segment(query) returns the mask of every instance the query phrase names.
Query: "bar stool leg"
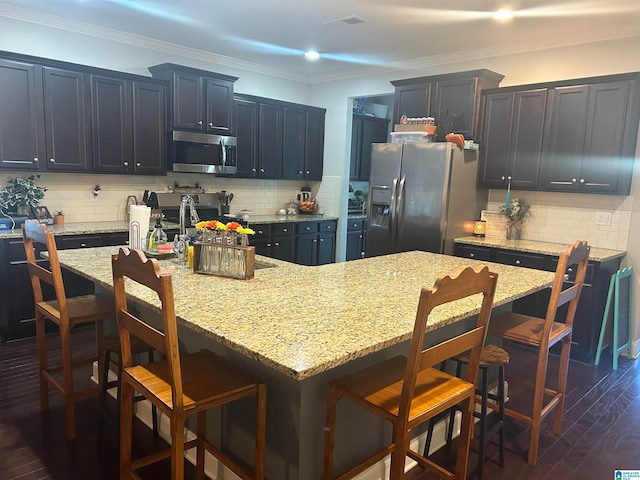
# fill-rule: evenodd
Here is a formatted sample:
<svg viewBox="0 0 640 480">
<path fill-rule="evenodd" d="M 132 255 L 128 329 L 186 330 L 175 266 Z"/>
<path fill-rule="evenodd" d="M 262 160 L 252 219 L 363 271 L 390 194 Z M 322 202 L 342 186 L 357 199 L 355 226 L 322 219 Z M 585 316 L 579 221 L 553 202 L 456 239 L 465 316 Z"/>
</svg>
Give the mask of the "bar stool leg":
<svg viewBox="0 0 640 480">
<path fill-rule="evenodd" d="M 498 399 L 499 413 L 498 411 L 500 425 L 499 432 L 499 465 L 504 468 L 504 447 L 505 427 L 504 423 L 505 411 L 505 369 L 504 365 L 498 366 L 498 376 L 499 380 L 498 389 Z"/>
<path fill-rule="evenodd" d="M 485 463 L 485 443 L 487 439 L 487 407 L 488 385 L 488 368 L 481 368 L 482 376 L 481 405 L 480 415 L 476 414 L 479 419 L 479 428 L 480 432 L 479 437 L 479 449 L 478 470 L 478 474 L 477 476 L 478 480 L 482 480 L 484 463 Z"/>
</svg>

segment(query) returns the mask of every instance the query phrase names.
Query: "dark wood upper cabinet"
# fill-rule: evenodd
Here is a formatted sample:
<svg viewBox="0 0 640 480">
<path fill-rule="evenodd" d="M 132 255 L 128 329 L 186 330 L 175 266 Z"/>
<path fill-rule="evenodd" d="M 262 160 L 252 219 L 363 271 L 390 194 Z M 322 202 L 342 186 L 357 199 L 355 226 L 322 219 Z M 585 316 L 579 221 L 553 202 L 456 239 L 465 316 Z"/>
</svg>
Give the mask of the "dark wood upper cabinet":
<svg viewBox="0 0 640 480">
<path fill-rule="evenodd" d="M 388 138 L 388 119 L 372 117 L 354 114 L 352 118 L 352 134 L 351 145 L 350 176 L 350 180 L 368 181 L 370 174 L 372 143 L 386 143 Z"/>
<path fill-rule="evenodd" d="M 237 98 L 234 101 L 234 112 L 235 130 L 237 139 L 236 156 L 237 169 L 235 177 L 250 178 L 257 176 L 258 160 L 258 151 L 257 147 L 258 133 L 258 104 L 254 101 Z"/>
<path fill-rule="evenodd" d="M 511 177 L 511 187 L 532 190 L 629 195 L 640 116 L 640 73 L 631 73 L 485 90 L 480 161 L 479 185 L 494 188 L 507 188 L 507 178 Z"/>
<path fill-rule="evenodd" d="M 169 63 L 148 67 L 154 77 L 168 80 L 171 86 L 170 105 L 170 111 L 171 129 L 186 130 L 219 135 L 235 135 L 233 117 L 233 85 L 237 78 L 229 76 Z"/>
<path fill-rule="evenodd" d="M 504 76 L 489 70 L 483 69 L 470 71 L 392 81 L 395 88 L 394 111 L 394 122 L 399 124 L 400 118 L 403 114 L 409 117 L 434 117 L 437 126 L 441 127 L 438 133 L 438 140 L 443 140 L 445 135 L 450 132 L 444 130 L 453 130 L 457 133 L 461 133 L 468 139 L 474 139 L 478 138 L 481 92 L 486 89 L 498 87 Z"/>
<path fill-rule="evenodd" d="M 283 178 L 288 179 L 304 179 L 306 125 L 306 114 L 303 110 L 287 107 L 285 107 L 283 112 L 284 116 L 283 145 Z"/>
<path fill-rule="evenodd" d="M 306 111 L 305 161 L 304 178 L 307 180 L 322 180 L 323 170 L 324 147 L 325 129 L 325 109 L 316 109 L 315 111 Z"/>
<path fill-rule="evenodd" d="M 38 168 L 39 163 L 44 160 L 44 127 L 42 123 L 42 96 L 41 67 L 37 65 L 16 61 L 0 59 L 0 166 L 4 168 L 33 170 Z"/>
<path fill-rule="evenodd" d="M 629 194 L 632 174 L 633 152 L 638 126 L 638 112 L 632 113 L 631 95 L 637 96 L 637 81 L 627 80 L 555 88 L 550 91 L 552 106 L 548 117 L 542 187 L 547 190 Z"/>
<path fill-rule="evenodd" d="M 237 168 L 236 177 L 250 177 L 298 180 L 322 180 L 325 109 L 249 95 L 237 94 L 234 99 L 236 136 L 237 140 Z"/>
<path fill-rule="evenodd" d="M 510 182 L 512 188 L 537 189 L 542 152 L 543 129 L 546 107 L 547 89 L 534 89 L 523 91 L 493 94 L 494 90 L 484 91 L 484 111 L 483 128 L 480 145 L 479 185 L 494 188 L 506 188 Z"/>
<path fill-rule="evenodd" d="M 284 131 L 284 108 L 280 106 L 260 103 L 259 107 L 258 126 L 258 167 L 256 176 L 263 178 L 269 178 L 276 179 L 282 177 L 282 167 Z"/>
<path fill-rule="evenodd" d="M 129 163 L 132 159 L 131 112 L 130 101 L 131 97 L 126 80 L 91 75 L 92 142 L 94 170 L 98 172 L 109 173 L 120 173 L 129 170 Z"/>
<path fill-rule="evenodd" d="M 0 51 L 0 145 L 0 168 L 68 172 L 133 173 L 161 175 L 166 173 L 166 81 L 59 61 Z"/>
<path fill-rule="evenodd" d="M 93 171 L 104 173 L 130 173 L 152 175 L 163 175 L 166 171 L 165 85 L 160 84 L 91 75 L 91 93 L 93 164 Z"/>
<path fill-rule="evenodd" d="M 133 81 L 132 86 L 132 103 L 133 169 L 134 173 L 150 175 L 161 175 L 166 173 L 166 90 L 165 86 L 141 81 Z"/>
</svg>

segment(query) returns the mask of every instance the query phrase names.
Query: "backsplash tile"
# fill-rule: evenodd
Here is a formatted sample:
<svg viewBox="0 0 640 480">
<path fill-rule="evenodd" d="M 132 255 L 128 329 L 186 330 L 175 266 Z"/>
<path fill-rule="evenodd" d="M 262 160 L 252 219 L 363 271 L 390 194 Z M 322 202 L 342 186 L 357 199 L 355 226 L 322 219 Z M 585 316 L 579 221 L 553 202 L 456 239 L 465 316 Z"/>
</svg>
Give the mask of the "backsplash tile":
<svg viewBox="0 0 640 480">
<path fill-rule="evenodd" d="M 208 192 L 217 192 L 223 190 L 234 193 L 234 198 L 231 204 L 231 213 L 246 209 L 258 215 L 274 214 L 288 202 L 295 198 L 302 186 L 309 185 L 314 196 L 318 196 L 318 201 L 323 204 L 322 197 L 317 195 L 321 182 L 226 178 L 207 175 L 177 174 L 170 173 L 165 177 L 155 176 L 70 174 L 52 173 L 44 172 L 37 183 L 48 188 L 41 203 L 46 206 L 52 214 L 58 210 L 64 210 L 66 222 L 103 221 L 126 220 L 125 206 L 127 195 L 134 195 L 141 203 L 144 190 L 163 192 L 168 191 L 168 187 L 176 182 L 180 185 L 194 185 L 197 181 Z M 29 176 L 30 172 L 1 172 L 0 183 L 4 184 L 9 178 Z M 333 204 L 338 203 L 329 196 L 331 190 L 327 188 L 327 213 L 339 211 Z M 91 192 L 96 183 L 100 184 L 101 190 L 97 198 L 93 199 Z M 329 183 L 333 182 L 330 176 Z"/>
<path fill-rule="evenodd" d="M 522 198 L 530 204 L 532 214 L 524 223 L 522 239 L 570 244 L 579 239 L 585 239 L 594 247 L 622 250 L 627 250 L 633 200 L 633 196 L 627 196 L 518 191 L 511 191 L 511 198 Z M 487 210 L 497 212 L 500 205 L 505 201 L 505 190 L 490 190 Z M 597 225 L 596 220 L 598 212 L 611 212 L 611 225 Z"/>
</svg>

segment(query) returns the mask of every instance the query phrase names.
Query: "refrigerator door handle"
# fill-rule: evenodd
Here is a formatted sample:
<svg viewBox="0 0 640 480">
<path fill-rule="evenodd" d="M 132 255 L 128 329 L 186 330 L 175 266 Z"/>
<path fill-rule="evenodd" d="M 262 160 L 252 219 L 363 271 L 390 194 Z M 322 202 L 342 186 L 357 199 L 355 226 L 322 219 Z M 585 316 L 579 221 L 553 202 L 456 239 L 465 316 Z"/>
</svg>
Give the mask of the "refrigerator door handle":
<svg viewBox="0 0 640 480">
<path fill-rule="evenodd" d="M 397 188 L 397 196 L 395 208 L 395 236 L 397 237 L 399 233 L 401 224 L 404 220 L 404 198 L 406 179 L 406 175 L 402 175 L 402 178 L 398 187 Z"/>
<path fill-rule="evenodd" d="M 398 177 L 394 177 L 392 184 L 390 203 L 389 212 L 389 225 L 391 236 L 392 244 L 396 245 L 395 244 L 397 231 L 396 230 L 396 219 L 397 197 L 397 193 Z"/>
</svg>

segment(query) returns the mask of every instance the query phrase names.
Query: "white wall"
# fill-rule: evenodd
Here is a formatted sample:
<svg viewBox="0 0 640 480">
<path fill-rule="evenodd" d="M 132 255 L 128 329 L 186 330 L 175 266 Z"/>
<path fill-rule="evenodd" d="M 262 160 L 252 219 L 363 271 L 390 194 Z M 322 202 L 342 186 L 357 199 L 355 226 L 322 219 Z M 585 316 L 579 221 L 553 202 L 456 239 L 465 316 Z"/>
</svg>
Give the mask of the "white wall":
<svg viewBox="0 0 640 480">
<path fill-rule="evenodd" d="M 6 18 L 0 16 L 0 49 L 146 75 L 146 66 L 166 62 L 173 62 L 240 77 L 234 88 L 238 92 L 309 104 L 326 108 L 325 171 L 327 182 L 320 186 L 319 201 L 326 195 L 327 213 L 346 215 L 351 117 L 350 97 L 392 94 L 393 90 L 390 80 L 485 68 L 504 74 L 503 86 L 635 71 L 640 71 L 640 36 L 554 49 L 490 57 L 479 56 L 455 62 L 448 62 L 444 59 L 437 63 L 414 69 L 310 85 L 252 72 L 247 69 L 212 63 L 203 52 L 187 51 L 169 45 L 160 49 L 156 43 L 139 41 L 129 45 L 118 39 L 107 39 Z M 640 223 L 640 207 L 633 200 L 640 192 L 637 163 L 632 195 L 622 200 L 619 207 L 611 206 L 622 217 L 630 211 L 628 230 L 625 219 L 619 223 L 617 235 L 623 238 L 629 230 L 628 253 L 624 263 L 634 265 L 640 260 L 640 244 L 637 240 Z M 236 188 L 263 193 L 271 188 L 284 199 L 301 185 L 285 182 L 240 184 Z M 536 195 L 540 206 L 552 207 L 544 203 L 559 202 L 551 210 L 559 215 L 567 215 L 563 205 L 570 197 Z M 590 205 L 585 204 L 583 213 L 587 216 L 594 214 L 600 207 L 598 198 L 608 205 L 612 197 L 597 196 Z M 66 176 L 73 183 L 82 183 L 81 190 L 87 190 L 94 180 L 86 181 L 86 175 Z M 139 192 L 149 179 L 132 180 L 132 189 Z M 587 240 L 594 243 L 603 241 L 587 231 Z M 341 228 L 339 241 L 344 242 L 345 231 Z M 636 299 L 640 294 L 640 286 L 635 285 Z M 624 245 L 622 238 L 617 239 L 617 246 Z M 640 309 L 636 307 L 635 318 Z M 499 194 L 492 192 L 492 198 Z"/>
</svg>

